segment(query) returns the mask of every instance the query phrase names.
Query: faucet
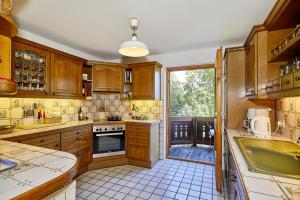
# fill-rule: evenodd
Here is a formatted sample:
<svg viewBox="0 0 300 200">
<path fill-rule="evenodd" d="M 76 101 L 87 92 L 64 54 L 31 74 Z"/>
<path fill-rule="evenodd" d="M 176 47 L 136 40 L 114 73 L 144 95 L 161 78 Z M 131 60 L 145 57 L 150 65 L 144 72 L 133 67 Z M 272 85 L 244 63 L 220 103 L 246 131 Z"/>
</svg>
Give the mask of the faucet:
<svg viewBox="0 0 300 200">
<path fill-rule="evenodd" d="M 300 138 L 299 136 L 296 143 L 299 144 L 300 144 Z"/>
</svg>

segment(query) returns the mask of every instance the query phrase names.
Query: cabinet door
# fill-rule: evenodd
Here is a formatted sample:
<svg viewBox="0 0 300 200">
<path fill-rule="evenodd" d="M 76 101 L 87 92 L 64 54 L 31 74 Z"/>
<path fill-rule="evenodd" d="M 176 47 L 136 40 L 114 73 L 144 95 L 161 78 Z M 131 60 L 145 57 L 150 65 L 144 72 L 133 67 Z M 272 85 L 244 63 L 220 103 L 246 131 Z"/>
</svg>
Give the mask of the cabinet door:
<svg viewBox="0 0 300 200">
<path fill-rule="evenodd" d="M 72 59 L 64 56 L 53 53 L 51 55 L 51 93 L 52 95 L 69 96 L 81 96 L 82 86 L 82 62 L 77 60 Z"/>
<path fill-rule="evenodd" d="M 256 43 L 257 39 L 257 35 L 255 35 L 249 44 L 246 48 L 246 63 L 245 76 L 246 84 L 245 82 L 246 91 L 246 95 L 248 96 L 257 94 L 257 54 L 257 48 Z"/>
<path fill-rule="evenodd" d="M 18 95 L 25 97 L 42 96 L 49 93 L 50 67 L 50 52 L 39 49 L 29 45 L 14 41 L 12 43 L 12 78 L 17 82 L 18 86 Z"/>
<path fill-rule="evenodd" d="M 132 73 L 133 79 L 132 88 L 133 98 L 138 99 L 154 99 L 154 89 L 155 91 L 154 84 L 154 66 L 136 66 L 138 67 L 133 67 Z"/>
<path fill-rule="evenodd" d="M 94 91 L 113 92 L 121 92 L 122 88 L 122 83 L 123 79 L 122 72 L 122 67 L 116 66 L 95 65 L 94 65 L 93 68 L 93 85 Z"/>
</svg>

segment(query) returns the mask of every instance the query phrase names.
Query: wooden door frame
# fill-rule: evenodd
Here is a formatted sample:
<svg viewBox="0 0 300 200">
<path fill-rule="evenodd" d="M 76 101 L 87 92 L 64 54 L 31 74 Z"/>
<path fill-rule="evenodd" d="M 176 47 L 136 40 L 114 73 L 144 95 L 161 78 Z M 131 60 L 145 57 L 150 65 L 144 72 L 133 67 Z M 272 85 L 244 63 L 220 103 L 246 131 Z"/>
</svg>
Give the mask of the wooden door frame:
<svg viewBox="0 0 300 200">
<path fill-rule="evenodd" d="M 170 146 L 170 114 L 169 110 L 170 106 L 170 73 L 176 71 L 188 71 L 206 69 L 215 69 L 215 64 L 210 63 L 210 64 L 195 65 L 189 66 L 171 67 L 167 67 L 166 70 L 166 157 L 172 159 L 187 161 L 193 162 L 210 165 L 214 166 L 214 163 L 202 162 L 203 161 L 188 160 L 180 158 L 170 156 L 169 152 Z M 216 86 L 215 89 L 216 91 Z"/>
</svg>

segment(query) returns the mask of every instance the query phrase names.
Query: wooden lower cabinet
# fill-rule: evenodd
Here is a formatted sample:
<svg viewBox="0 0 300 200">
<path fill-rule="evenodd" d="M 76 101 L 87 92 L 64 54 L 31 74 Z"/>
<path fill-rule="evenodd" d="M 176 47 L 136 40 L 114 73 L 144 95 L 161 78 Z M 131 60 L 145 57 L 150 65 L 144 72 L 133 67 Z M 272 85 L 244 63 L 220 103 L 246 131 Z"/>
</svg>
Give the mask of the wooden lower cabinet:
<svg viewBox="0 0 300 200">
<path fill-rule="evenodd" d="M 78 161 L 78 175 L 88 170 L 88 166 L 92 159 L 92 126 L 78 126 L 80 127 L 69 128 L 60 132 L 54 131 L 37 133 L 25 135 L 9 138 L 7 140 L 20 143 L 51 149 L 64 151 L 65 152 L 71 153 L 77 157 Z"/>
<path fill-rule="evenodd" d="M 225 141 L 224 145 L 225 149 L 225 153 L 224 156 L 225 156 L 224 160 L 225 170 L 226 174 L 225 175 L 227 182 L 228 191 L 228 195 L 229 199 L 234 200 L 247 200 L 249 199 L 244 190 L 244 188 L 241 177 L 240 177 L 238 169 L 236 165 L 232 154 L 230 149 L 227 137 L 225 137 Z"/>
<path fill-rule="evenodd" d="M 144 124 L 140 123 L 128 122 L 126 125 L 126 151 L 128 159 L 129 164 L 137 165 L 139 166 L 151 168 L 156 163 L 159 158 L 159 123 L 155 124 Z"/>
<path fill-rule="evenodd" d="M 79 174 L 83 173 L 83 172 L 87 171 L 88 165 L 92 160 L 92 131 L 91 127 L 86 127 L 84 128 L 76 129 L 68 131 L 65 131 L 61 133 L 61 150 L 67 152 L 74 154 L 77 157 L 78 161 Z"/>
</svg>

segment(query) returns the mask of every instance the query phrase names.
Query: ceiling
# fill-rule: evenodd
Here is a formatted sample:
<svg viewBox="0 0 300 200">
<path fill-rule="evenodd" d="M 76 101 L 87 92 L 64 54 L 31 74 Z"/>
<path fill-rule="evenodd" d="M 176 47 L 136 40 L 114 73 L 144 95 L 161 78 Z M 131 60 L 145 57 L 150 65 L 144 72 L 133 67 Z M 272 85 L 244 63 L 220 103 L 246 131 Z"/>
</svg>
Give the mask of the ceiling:
<svg viewBox="0 0 300 200">
<path fill-rule="evenodd" d="M 137 33 L 139 39 L 147 44 L 150 50 L 151 54 L 159 54 L 205 48 L 220 45 L 225 45 L 244 42 L 249 32 L 252 25 L 262 23 L 277 0 L 201 0 L 102 0 L 14 0 L 15 6 L 13 11 L 13 15 L 21 29 L 65 45 L 102 59 L 116 59 L 121 57 L 118 53 L 118 48 L 123 41 L 130 39 L 131 33 L 129 22 L 129 18 L 134 17 L 140 19 L 140 25 Z"/>
</svg>

